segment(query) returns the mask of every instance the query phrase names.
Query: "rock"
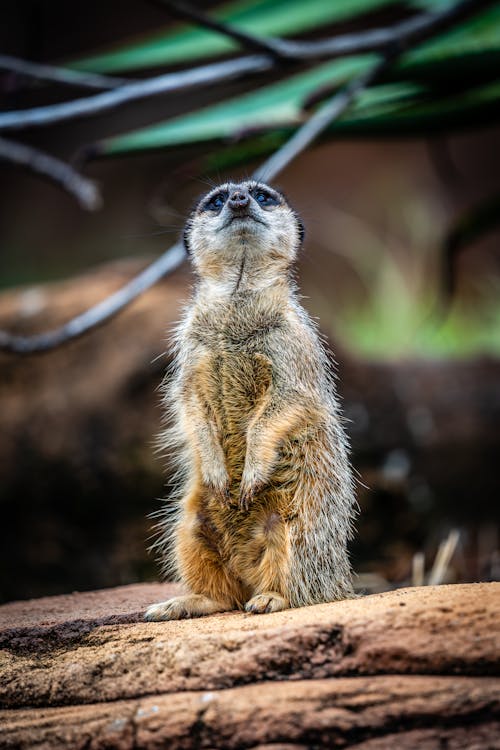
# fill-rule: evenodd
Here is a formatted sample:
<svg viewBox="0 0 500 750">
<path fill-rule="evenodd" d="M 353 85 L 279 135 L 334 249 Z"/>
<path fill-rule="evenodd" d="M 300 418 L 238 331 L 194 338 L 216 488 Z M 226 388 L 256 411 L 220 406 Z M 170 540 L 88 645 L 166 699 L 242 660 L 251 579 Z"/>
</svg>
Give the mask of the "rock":
<svg viewBox="0 0 500 750">
<path fill-rule="evenodd" d="M 373 596 L 259 616 L 231 612 L 196 620 L 148 624 L 141 619 L 145 606 L 179 591 L 176 585 L 143 584 L 0 606 L 0 719 L 2 748 L 233 748 L 295 748 L 354 747 L 365 750 L 388 748 L 500 748 L 500 701 L 499 662 L 500 583 L 402 589 Z"/>
</svg>

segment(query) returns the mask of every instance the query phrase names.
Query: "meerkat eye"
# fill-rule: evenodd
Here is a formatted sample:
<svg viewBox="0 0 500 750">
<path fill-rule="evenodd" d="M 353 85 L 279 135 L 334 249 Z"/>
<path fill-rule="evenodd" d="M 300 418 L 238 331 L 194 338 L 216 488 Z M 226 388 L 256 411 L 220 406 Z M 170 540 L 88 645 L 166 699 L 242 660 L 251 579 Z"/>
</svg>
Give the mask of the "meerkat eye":
<svg viewBox="0 0 500 750">
<path fill-rule="evenodd" d="M 203 207 L 203 210 L 216 211 L 220 211 L 226 200 L 228 194 L 221 192 L 212 197 Z"/>
<path fill-rule="evenodd" d="M 278 201 L 276 198 L 266 191 L 261 189 L 257 189 L 253 194 L 255 199 L 259 204 L 263 206 L 278 205 Z"/>
</svg>

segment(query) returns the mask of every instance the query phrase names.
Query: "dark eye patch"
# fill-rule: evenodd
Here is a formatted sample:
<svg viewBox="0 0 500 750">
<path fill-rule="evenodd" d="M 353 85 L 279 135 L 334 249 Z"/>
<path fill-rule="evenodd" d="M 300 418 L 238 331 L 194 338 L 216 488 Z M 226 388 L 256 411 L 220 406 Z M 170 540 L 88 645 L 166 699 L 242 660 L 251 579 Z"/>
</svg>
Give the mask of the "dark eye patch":
<svg viewBox="0 0 500 750">
<path fill-rule="evenodd" d="M 209 200 L 204 203 L 201 209 L 203 211 L 210 211 L 219 212 L 224 205 L 228 197 L 228 193 L 224 191 L 225 192 L 220 192 L 211 197 Z"/>
<path fill-rule="evenodd" d="M 273 195 L 268 191 L 262 188 L 254 188 L 252 191 L 252 196 L 260 206 L 266 206 L 279 205 L 279 200 Z"/>
</svg>

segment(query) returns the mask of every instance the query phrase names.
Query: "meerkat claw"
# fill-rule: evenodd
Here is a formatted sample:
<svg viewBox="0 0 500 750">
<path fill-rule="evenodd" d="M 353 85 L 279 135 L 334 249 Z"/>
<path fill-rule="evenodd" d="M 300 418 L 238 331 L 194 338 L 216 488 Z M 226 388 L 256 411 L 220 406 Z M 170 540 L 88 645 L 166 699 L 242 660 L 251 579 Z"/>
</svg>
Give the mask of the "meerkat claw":
<svg viewBox="0 0 500 750">
<path fill-rule="evenodd" d="M 247 511 L 249 510 L 250 504 L 253 499 L 255 493 L 252 489 L 248 489 L 241 492 L 239 498 L 239 506 L 241 510 Z"/>
<path fill-rule="evenodd" d="M 241 510 L 248 511 L 251 497 L 250 493 L 246 492 L 245 494 L 241 493 L 239 497 L 238 503 Z"/>
<path fill-rule="evenodd" d="M 248 511 L 251 503 L 255 497 L 260 491 L 264 485 L 261 481 L 250 486 L 240 488 L 239 505 L 242 510 Z"/>
<path fill-rule="evenodd" d="M 216 497 L 221 503 L 224 507 L 229 508 L 232 503 L 232 499 L 230 491 L 229 484 L 228 484 L 223 487 L 216 489 L 215 492 Z"/>
</svg>

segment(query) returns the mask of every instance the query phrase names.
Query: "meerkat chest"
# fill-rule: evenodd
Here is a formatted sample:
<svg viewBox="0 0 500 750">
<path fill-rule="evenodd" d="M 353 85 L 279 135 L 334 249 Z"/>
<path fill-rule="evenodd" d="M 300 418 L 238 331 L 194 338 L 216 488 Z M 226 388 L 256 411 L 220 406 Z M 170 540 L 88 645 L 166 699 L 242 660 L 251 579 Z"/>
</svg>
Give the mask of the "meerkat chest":
<svg viewBox="0 0 500 750">
<path fill-rule="evenodd" d="M 255 305 L 244 301 L 240 304 L 234 303 L 229 306 L 211 307 L 204 309 L 202 305 L 197 309 L 192 322 L 190 334 L 195 344 L 213 353 L 235 358 L 243 358 L 247 355 L 251 356 L 258 352 L 262 353 L 266 351 L 266 346 L 269 335 L 284 327 L 285 320 L 282 312 L 264 305 Z"/>
<path fill-rule="evenodd" d="M 228 428 L 231 423 L 235 428 L 239 425 L 244 428 L 245 422 L 270 388 L 273 375 L 273 364 L 270 358 L 260 352 L 236 351 L 222 347 L 214 351 L 206 350 L 199 354 L 194 371 L 194 384 L 204 403 L 209 404 L 211 413 L 216 415 L 221 426 Z"/>
<path fill-rule="evenodd" d="M 236 429 L 240 425 L 243 429 L 247 419 L 269 388 L 272 382 L 274 365 L 270 354 L 269 339 L 283 323 L 282 315 L 258 306 L 243 304 L 239 306 L 204 308 L 200 305 L 192 319 L 189 336 L 191 342 L 194 374 L 200 394 L 218 417 L 221 424 L 227 430 L 230 422 Z"/>
</svg>

